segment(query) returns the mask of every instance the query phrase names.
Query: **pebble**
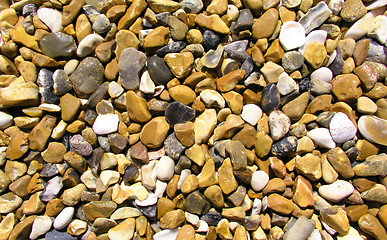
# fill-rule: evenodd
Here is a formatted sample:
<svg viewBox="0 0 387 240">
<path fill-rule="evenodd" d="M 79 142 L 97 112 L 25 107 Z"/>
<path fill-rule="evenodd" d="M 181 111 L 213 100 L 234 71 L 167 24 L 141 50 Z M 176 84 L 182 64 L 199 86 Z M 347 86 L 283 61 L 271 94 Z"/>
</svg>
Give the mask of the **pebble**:
<svg viewBox="0 0 387 240">
<path fill-rule="evenodd" d="M 138 88 L 140 84 L 140 74 L 141 69 L 145 66 L 146 58 L 145 54 L 139 51 L 132 47 L 123 50 L 121 54 L 118 62 L 118 66 L 122 87 L 133 90 Z"/>
<path fill-rule="evenodd" d="M 48 181 L 44 188 L 43 192 L 40 195 L 40 200 L 44 202 L 47 202 L 55 198 L 58 194 L 63 186 L 62 181 L 62 177 L 56 176 Z"/>
<path fill-rule="evenodd" d="M 60 230 L 64 228 L 69 224 L 72 219 L 75 209 L 72 207 L 66 207 L 58 214 L 53 223 L 53 225 L 56 230 Z"/>
<path fill-rule="evenodd" d="M 298 22 L 304 27 L 305 31 L 307 34 L 312 30 L 318 27 L 323 23 L 331 16 L 332 12 L 329 8 L 327 4 L 324 2 L 319 2 L 319 3 L 308 11 Z"/>
<path fill-rule="evenodd" d="M 44 36 L 40 41 L 40 45 L 42 52 L 43 53 L 48 56 L 52 58 L 65 57 L 71 57 L 75 55 L 77 47 L 75 42 L 73 38 L 70 36 L 66 34 L 59 32 L 53 32 Z"/>
<path fill-rule="evenodd" d="M 177 101 L 173 101 L 175 102 L 170 103 L 165 110 L 165 115 L 166 119 L 172 127 L 177 124 L 180 123 L 184 123 L 189 121 L 193 119 L 195 115 L 195 110 L 190 107 L 183 104 Z"/>
<path fill-rule="evenodd" d="M 39 217 L 35 218 L 34 223 L 33 223 L 30 235 L 29 234 L 30 239 L 38 239 L 39 237 L 40 236 L 45 234 L 50 230 L 53 223 L 53 219 L 51 217 L 47 216 L 37 216 Z"/>
<path fill-rule="evenodd" d="M 37 10 L 37 15 L 42 22 L 50 28 L 52 32 L 58 32 L 62 31 L 63 27 L 62 26 L 62 15 L 60 12 L 53 9 L 47 8 L 41 8 Z"/>
<path fill-rule="evenodd" d="M 260 191 L 265 188 L 269 181 L 269 177 L 267 173 L 261 170 L 258 170 L 253 173 L 251 181 L 251 185 L 256 192 Z"/>
<path fill-rule="evenodd" d="M 179 231 L 178 227 L 173 229 L 168 229 L 162 230 L 156 233 L 153 237 L 154 240 L 163 240 L 176 239 L 178 235 Z"/>
<path fill-rule="evenodd" d="M 354 138 L 356 134 L 357 130 L 355 125 L 353 123 L 348 117 L 345 113 L 337 112 L 330 122 L 329 126 L 329 130 L 333 140 L 337 143 L 343 143 Z"/>
<path fill-rule="evenodd" d="M 74 90 L 82 95 L 89 95 L 96 91 L 98 87 L 102 84 L 104 76 L 104 69 L 101 63 L 97 58 L 92 57 L 88 57 L 81 61 L 76 69 L 69 77 L 70 80 L 73 85 Z"/>
<path fill-rule="evenodd" d="M 10 126 L 11 124 L 12 126 L 13 119 L 12 115 L 8 114 L 9 113 L 3 112 L 1 110 L 0 115 L 0 129 L 4 129 Z"/>
<path fill-rule="evenodd" d="M 313 30 L 315 31 L 311 31 L 306 37 L 305 42 L 299 49 L 299 52 L 303 54 L 305 53 L 305 49 L 308 44 L 312 42 L 318 42 L 324 44 L 326 44 L 325 43 L 327 36 L 327 31 L 323 30 Z"/>
<path fill-rule="evenodd" d="M 362 216 L 358 221 L 359 226 L 362 231 L 370 235 L 376 239 L 381 239 L 385 238 L 386 234 L 386 231 L 377 218 L 370 214 L 366 214 Z"/>
<path fill-rule="evenodd" d="M 45 234 L 45 239 L 48 240 L 76 240 L 77 238 L 78 237 L 71 236 L 69 233 L 65 232 L 61 232 L 54 229 L 50 231 Z"/>
<path fill-rule="evenodd" d="M 305 239 L 309 237 L 312 233 L 316 225 L 316 224 L 312 219 L 308 219 L 308 218 L 304 216 L 300 216 L 295 222 L 285 234 L 284 233 L 283 239 L 286 240 L 290 240 Z"/>
<path fill-rule="evenodd" d="M 243 107 L 241 115 L 242 119 L 253 126 L 255 126 L 261 118 L 263 113 L 260 107 L 254 104 L 247 104 L 243 106 Z"/>
<path fill-rule="evenodd" d="M 93 53 L 96 48 L 103 42 L 103 38 L 100 35 L 96 34 L 93 33 L 86 36 L 79 42 L 77 50 L 77 55 L 80 57 L 84 57 L 89 55 Z"/>
<path fill-rule="evenodd" d="M 293 21 L 287 21 L 281 26 L 281 30 L 279 35 L 279 39 L 282 46 L 283 46 L 286 51 L 288 51 L 299 48 L 300 47 L 304 44 L 305 40 L 305 30 L 301 24 L 297 22 Z"/>
<path fill-rule="evenodd" d="M 268 121 L 270 129 L 270 133 L 273 140 L 276 141 L 280 139 L 285 136 L 288 132 L 290 128 L 291 121 L 289 117 L 282 112 L 278 110 L 275 110 L 269 114 Z"/>
<path fill-rule="evenodd" d="M 117 131 L 119 122 L 119 118 L 117 114 L 108 114 L 106 115 L 98 115 L 93 125 L 93 131 L 98 135 L 102 135 L 112 133 Z"/>
<path fill-rule="evenodd" d="M 171 158 L 167 156 L 162 156 L 156 166 L 156 175 L 159 180 L 165 181 L 169 180 L 173 177 L 175 164 L 174 165 L 174 161 Z"/>
<path fill-rule="evenodd" d="M 330 149 L 335 147 L 336 145 L 332 138 L 331 133 L 330 135 L 329 129 L 325 128 L 317 128 L 308 132 L 307 136 L 312 139 L 315 143 L 322 147 Z"/>
<path fill-rule="evenodd" d="M 278 90 L 281 95 L 287 95 L 291 93 L 297 89 L 297 84 L 292 77 L 291 77 L 285 72 L 284 72 L 280 74 L 278 78 L 277 87 Z"/>
<path fill-rule="evenodd" d="M 330 201 L 334 202 L 338 202 L 346 198 L 351 195 L 354 191 L 354 188 L 352 184 L 346 181 L 342 180 L 338 180 L 333 183 L 328 185 L 324 185 L 319 188 L 318 191 L 321 196 Z"/>
<path fill-rule="evenodd" d="M 318 79 L 328 83 L 330 83 L 333 77 L 333 73 L 332 72 L 329 68 L 325 67 L 321 67 L 312 72 L 310 78 L 313 79 Z"/>
<path fill-rule="evenodd" d="M 372 142 L 380 144 L 386 146 L 387 144 L 384 134 L 386 131 L 387 125 L 387 121 L 381 118 L 379 118 L 375 116 L 361 116 L 358 121 L 358 127 L 361 134 L 368 140 Z"/>
</svg>

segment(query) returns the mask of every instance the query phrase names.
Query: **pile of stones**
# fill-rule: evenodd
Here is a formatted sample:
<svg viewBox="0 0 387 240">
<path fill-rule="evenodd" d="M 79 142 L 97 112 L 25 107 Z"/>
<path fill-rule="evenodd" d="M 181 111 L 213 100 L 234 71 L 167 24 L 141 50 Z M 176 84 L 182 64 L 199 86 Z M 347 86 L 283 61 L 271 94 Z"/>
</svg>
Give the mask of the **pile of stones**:
<svg viewBox="0 0 387 240">
<path fill-rule="evenodd" d="M 387 239 L 387 147 L 387 2 L 383 0 L 212 0 L 0 0 L 0 239 L 92 240 L 157 239 L 178 239 L 331 240 Z"/>
</svg>

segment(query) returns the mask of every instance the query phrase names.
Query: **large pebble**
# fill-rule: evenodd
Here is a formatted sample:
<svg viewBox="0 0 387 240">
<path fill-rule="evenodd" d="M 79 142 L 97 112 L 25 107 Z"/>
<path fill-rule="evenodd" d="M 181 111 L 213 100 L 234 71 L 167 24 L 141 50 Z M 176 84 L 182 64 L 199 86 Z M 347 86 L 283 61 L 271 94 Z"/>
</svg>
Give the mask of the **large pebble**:
<svg viewBox="0 0 387 240">
<path fill-rule="evenodd" d="M 62 177 L 56 176 L 48 181 L 44 188 L 43 192 L 40 195 L 40 200 L 44 202 L 47 202 L 55 198 L 58 194 L 63 186 L 62 179 Z"/>
<path fill-rule="evenodd" d="M 106 115 L 98 115 L 93 125 L 93 129 L 96 134 L 101 135 L 112 133 L 117 131 L 118 128 L 119 118 L 117 114 L 108 114 Z"/>
<path fill-rule="evenodd" d="M 156 174 L 157 178 L 163 181 L 167 181 L 171 179 L 173 177 L 174 173 L 174 169 L 175 165 L 173 160 L 170 157 L 166 156 L 162 156 L 157 164 L 156 169 Z"/>
<path fill-rule="evenodd" d="M 322 147 L 330 149 L 336 147 L 336 143 L 333 140 L 331 135 L 330 134 L 329 129 L 325 128 L 315 128 L 317 129 L 312 129 L 312 130 L 308 132 L 307 136 L 313 140 L 316 144 Z"/>
<path fill-rule="evenodd" d="M 335 114 L 335 115 L 331 120 L 331 121 L 329 125 L 329 129 L 333 140 L 337 143 L 343 143 L 354 138 L 356 134 L 357 130 L 356 127 L 346 114 L 341 112 L 339 112 Z"/>
<path fill-rule="evenodd" d="M 40 8 L 37 12 L 37 14 L 40 20 L 50 28 L 52 32 L 59 32 L 63 29 L 62 24 L 62 15 L 60 12 L 53 9 L 47 8 Z"/>
<path fill-rule="evenodd" d="M 368 140 L 372 142 L 387 146 L 387 120 L 374 116 L 361 116 L 358 121 L 358 127 L 361 134 Z"/>
<path fill-rule="evenodd" d="M 214 107 L 222 109 L 225 107 L 225 102 L 224 98 L 220 95 L 220 93 L 214 90 L 210 90 L 206 89 L 200 93 L 200 97 L 207 107 Z"/>
<path fill-rule="evenodd" d="M 290 127 L 291 121 L 289 117 L 285 114 L 279 110 L 275 110 L 269 114 L 268 121 L 270 129 L 271 136 L 274 141 L 276 141 L 280 139 L 285 136 L 288 132 Z"/>
<path fill-rule="evenodd" d="M 71 221 L 75 211 L 76 210 L 72 207 L 66 207 L 57 215 L 53 224 L 54 228 L 58 230 L 60 230 L 66 227 L 70 222 Z"/>
<path fill-rule="evenodd" d="M 319 2 L 316 6 L 310 9 L 299 21 L 300 24 L 305 28 L 305 32 L 308 33 L 312 30 L 318 27 L 323 23 L 331 16 L 332 12 L 329 8 L 327 4 L 324 2 Z"/>
<path fill-rule="evenodd" d="M 59 32 L 53 32 L 44 36 L 40 41 L 40 46 L 43 54 L 44 54 L 52 58 L 63 57 L 70 57 L 75 55 L 77 48 L 76 44 L 72 36 Z"/>
<path fill-rule="evenodd" d="M 163 58 L 154 55 L 147 60 L 147 66 L 150 77 L 156 84 L 165 85 L 174 77 L 172 73 Z"/>
<path fill-rule="evenodd" d="M 252 188 L 256 191 L 260 191 L 265 187 L 269 181 L 269 177 L 268 175 L 265 171 L 259 170 L 257 171 L 256 171 L 252 174 L 251 183 Z"/>
<path fill-rule="evenodd" d="M 281 30 L 279 35 L 279 39 L 281 44 L 284 48 L 287 51 L 295 49 L 301 47 L 305 42 L 305 30 L 301 24 L 297 22 L 293 21 L 287 21 L 282 25 Z"/>
<path fill-rule="evenodd" d="M 130 47 L 123 50 L 120 56 L 118 63 L 118 67 L 122 86 L 126 89 L 134 90 L 138 88 L 140 84 L 140 75 L 139 75 L 141 70 L 144 66 L 146 61 L 146 56 L 143 52 L 139 51 L 132 47 Z"/>
<path fill-rule="evenodd" d="M 194 109 L 177 101 L 173 101 L 175 102 L 170 103 L 165 110 L 165 115 L 166 119 L 172 128 L 175 124 L 181 123 L 184 123 L 191 120 L 195 117 L 195 113 L 196 113 Z"/>
<path fill-rule="evenodd" d="M 316 223 L 311 219 L 309 219 L 304 216 L 300 216 L 291 228 L 287 231 L 283 237 L 284 240 L 295 240 L 308 239 L 308 238 L 311 234 L 315 228 Z"/>
<path fill-rule="evenodd" d="M 334 202 L 338 202 L 351 195 L 354 191 L 354 186 L 350 183 L 346 181 L 342 180 L 338 180 L 333 183 L 328 185 L 324 185 L 320 187 L 318 191 L 321 196 L 330 201 Z"/>
<path fill-rule="evenodd" d="M 77 68 L 69 77 L 73 85 L 74 90 L 78 93 L 82 95 L 89 95 L 96 91 L 98 87 L 102 84 L 104 77 L 104 67 L 98 59 L 94 57 L 87 57 L 81 61 Z"/>
<path fill-rule="evenodd" d="M 53 221 L 53 220 L 51 217 L 47 216 L 38 216 L 34 221 L 31 232 L 29 237 L 33 240 L 38 238 L 38 237 L 47 233 L 51 228 Z"/>
<path fill-rule="evenodd" d="M 331 70 L 329 68 L 325 67 L 322 67 L 317 69 L 311 73 L 310 79 L 318 79 L 328 83 L 332 80 L 333 76 L 333 74 Z"/>
</svg>

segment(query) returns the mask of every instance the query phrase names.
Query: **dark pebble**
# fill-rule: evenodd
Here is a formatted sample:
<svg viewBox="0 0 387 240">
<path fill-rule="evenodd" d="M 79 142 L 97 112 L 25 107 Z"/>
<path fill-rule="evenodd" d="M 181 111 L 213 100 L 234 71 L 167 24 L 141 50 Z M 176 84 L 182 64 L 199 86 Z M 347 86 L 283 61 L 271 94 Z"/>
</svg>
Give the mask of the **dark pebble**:
<svg viewBox="0 0 387 240">
<path fill-rule="evenodd" d="M 128 138 L 121 135 L 117 133 L 113 133 L 115 134 L 109 134 L 108 137 L 109 142 L 111 150 L 115 153 L 117 154 L 124 150 L 127 145 L 128 141 Z"/>
<path fill-rule="evenodd" d="M 190 213 L 200 215 L 206 214 L 209 210 L 211 206 L 210 204 L 201 193 L 198 190 L 194 192 L 189 194 L 186 199 L 184 203 L 184 206 L 187 212 L 188 211 Z"/>
<path fill-rule="evenodd" d="M 164 141 L 164 145 L 165 153 L 171 158 L 175 160 L 179 159 L 180 155 L 183 153 L 186 148 L 176 137 L 175 133 L 171 133 Z"/>
<path fill-rule="evenodd" d="M 316 123 L 321 126 L 327 128 L 328 128 L 330 123 L 332 119 L 335 115 L 335 112 L 323 112 L 321 113 L 317 116 Z"/>
<path fill-rule="evenodd" d="M 33 16 L 32 17 L 36 15 L 37 13 L 37 8 L 34 4 L 30 3 L 31 4 L 27 4 L 23 6 L 22 11 L 22 15 L 25 17 L 29 15 Z"/>
<path fill-rule="evenodd" d="M 88 96 L 92 94 L 101 85 L 104 80 L 104 67 L 98 59 L 94 57 L 87 57 L 81 61 L 76 69 L 69 77 L 74 89 L 78 95 L 83 96 Z"/>
<path fill-rule="evenodd" d="M 340 46 L 337 46 L 336 51 L 336 56 L 333 62 L 327 67 L 331 69 L 331 70 L 334 75 L 338 75 L 341 74 L 344 69 L 344 61 L 342 57 L 342 51 Z"/>
<path fill-rule="evenodd" d="M 110 144 L 108 138 L 104 136 L 99 136 L 98 135 L 97 140 L 100 146 L 104 151 L 109 152 L 110 150 Z"/>
<path fill-rule="evenodd" d="M 51 32 L 43 37 L 39 42 L 42 53 L 52 58 L 65 57 L 70 57 L 75 56 L 77 48 L 74 38 L 64 33 L 58 32 Z"/>
<path fill-rule="evenodd" d="M 148 218 L 153 219 L 155 220 L 157 215 L 157 204 L 149 206 L 139 206 L 135 205 L 136 208 L 144 215 Z"/>
<path fill-rule="evenodd" d="M 39 72 L 38 76 L 37 83 L 39 87 L 39 93 L 41 94 L 42 100 L 44 103 L 57 104 L 59 101 L 59 99 L 54 93 L 53 87 L 54 83 L 53 76 L 53 72 L 50 71 L 46 69 L 41 69 Z"/>
<path fill-rule="evenodd" d="M 100 161 L 104 152 L 102 148 L 100 147 L 93 150 L 92 156 L 87 160 L 87 164 L 88 164 L 94 176 L 98 176 L 98 174 L 100 170 Z"/>
<path fill-rule="evenodd" d="M 275 84 L 273 83 L 268 84 L 263 90 L 262 94 L 262 98 L 261 102 L 262 110 L 267 114 L 278 108 L 280 103 L 280 95 L 278 90 Z"/>
<path fill-rule="evenodd" d="M 97 88 L 95 92 L 89 97 L 87 104 L 90 108 L 95 108 L 97 104 L 107 97 L 108 95 L 108 87 L 109 83 L 107 82 L 105 82 Z"/>
<path fill-rule="evenodd" d="M 75 240 L 78 238 L 72 236 L 66 232 L 60 232 L 54 229 L 54 230 L 51 231 L 46 233 L 45 236 L 45 240 Z"/>
<path fill-rule="evenodd" d="M 301 79 L 299 82 L 299 92 L 301 93 L 305 92 L 309 90 L 310 79 L 306 77 L 306 78 Z"/>
<path fill-rule="evenodd" d="M 235 31 L 240 32 L 238 31 L 248 30 L 252 27 L 254 18 L 253 15 L 249 9 L 244 9 L 240 11 L 237 21 L 235 22 L 234 29 Z"/>
<path fill-rule="evenodd" d="M 205 30 L 203 34 L 203 44 L 207 50 L 212 49 L 216 49 L 217 47 L 220 43 L 221 39 L 218 35 L 213 32 L 209 30 Z"/>
<path fill-rule="evenodd" d="M 139 168 L 133 163 L 132 164 L 128 166 L 125 170 L 123 178 L 123 181 L 126 182 L 134 181 L 138 176 L 139 172 Z"/>
<path fill-rule="evenodd" d="M 173 101 L 175 102 L 170 103 L 166 109 L 165 112 L 165 116 L 171 127 L 173 127 L 175 124 L 182 123 L 189 121 L 195 117 L 196 111 L 192 108 L 181 103 L 177 101 Z"/>
<path fill-rule="evenodd" d="M 59 69 L 55 71 L 52 77 L 53 77 L 53 86 L 54 94 L 58 95 L 62 95 L 66 93 L 72 89 L 72 85 L 68 76 L 65 72 L 64 70 Z"/>
<path fill-rule="evenodd" d="M 191 160 L 187 157 L 185 155 L 181 155 L 176 165 L 175 166 L 175 173 L 177 174 L 181 174 L 181 171 L 185 169 L 190 169 L 192 164 Z"/>
<path fill-rule="evenodd" d="M 169 53 L 177 53 L 184 49 L 186 47 L 186 43 L 182 41 L 175 41 L 177 42 L 173 42 L 169 44 L 168 44 L 161 48 L 156 51 L 157 56 L 162 57 Z"/>
<path fill-rule="evenodd" d="M 253 60 L 251 56 L 248 56 L 241 66 L 241 69 L 245 70 L 245 74 L 244 79 L 245 79 L 253 72 L 254 68 L 254 64 Z"/>
<path fill-rule="evenodd" d="M 236 41 L 232 43 L 228 44 L 224 46 L 224 50 L 229 56 L 230 57 L 237 60 L 241 62 L 244 62 L 249 56 L 246 51 L 246 49 L 248 42 L 247 40 L 243 40 L 239 41 Z"/>
<path fill-rule="evenodd" d="M 158 22 L 160 24 L 164 26 L 167 26 L 168 25 L 168 21 L 169 17 L 171 14 L 170 12 L 162 12 L 164 13 L 160 13 L 156 15 L 156 19 Z"/>
<path fill-rule="evenodd" d="M 55 164 L 47 163 L 43 165 L 42 169 L 39 174 L 41 178 L 42 177 L 52 177 L 59 173 L 59 172 Z"/>
<path fill-rule="evenodd" d="M 165 85 L 174 77 L 169 68 L 166 64 L 163 58 L 157 57 L 159 56 L 154 55 L 148 59 L 147 64 L 148 72 L 152 80 L 157 84 L 161 85 Z"/>
<path fill-rule="evenodd" d="M 139 161 L 144 164 L 146 164 L 149 162 L 149 158 L 148 153 L 146 146 L 141 143 L 141 141 L 139 141 L 129 149 L 129 154 L 131 158 Z"/>
<path fill-rule="evenodd" d="M 223 218 L 221 214 L 217 212 L 213 211 L 207 213 L 201 217 L 201 220 L 205 221 L 209 226 L 217 226 L 218 222 Z"/>
<path fill-rule="evenodd" d="M 292 136 L 284 138 L 283 139 L 273 145 L 271 150 L 273 154 L 274 155 L 279 157 L 288 156 L 295 154 L 297 147 L 297 138 Z"/>
</svg>

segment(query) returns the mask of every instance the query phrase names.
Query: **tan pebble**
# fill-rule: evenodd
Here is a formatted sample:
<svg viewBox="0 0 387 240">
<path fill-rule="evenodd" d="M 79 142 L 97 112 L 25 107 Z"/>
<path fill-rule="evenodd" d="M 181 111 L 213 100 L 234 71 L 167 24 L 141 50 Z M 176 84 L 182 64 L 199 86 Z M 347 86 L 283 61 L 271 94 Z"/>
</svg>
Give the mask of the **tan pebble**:
<svg viewBox="0 0 387 240">
<path fill-rule="evenodd" d="M 273 33 L 277 23 L 279 17 L 279 13 L 278 12 L 275 8 L 271 8 L 266 11 L 262 16 L 255 21 L 252 27 L 252 34 L 255 39 L 266 38 L 270 37 Z"/>
</svg>

